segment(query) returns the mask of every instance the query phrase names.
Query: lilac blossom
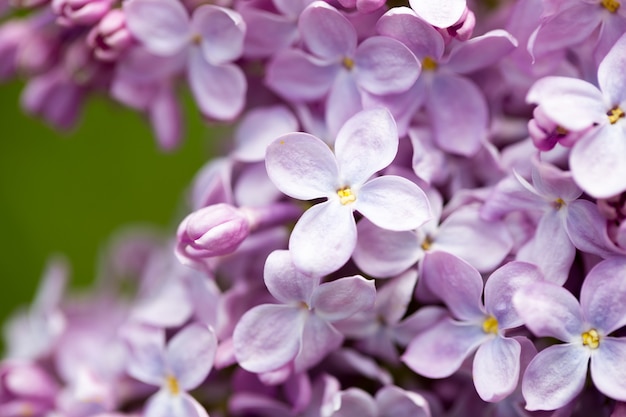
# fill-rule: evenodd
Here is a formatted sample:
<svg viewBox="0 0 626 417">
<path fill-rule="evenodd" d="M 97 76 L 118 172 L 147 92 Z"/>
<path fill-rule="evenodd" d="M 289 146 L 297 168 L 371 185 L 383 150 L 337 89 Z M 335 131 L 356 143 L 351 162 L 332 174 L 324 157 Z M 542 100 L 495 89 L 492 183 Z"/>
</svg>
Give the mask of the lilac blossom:
<svg viewBox="0 0 626 417">
<path fill-rule="evenodd" d="M 419 374 L 432 378 L 443 378 L 451 375 L 459 369 L 466 358 L 475 351 L 472 373 L 477 392 L 483 400 L 491 402 L 499 401 L 513 392 L 517 386 L 520 369 L 520 344 L 516 339 L 506 336 L 506 330 L 520 326 L 522 321 L 511 305 L 511 299 L 517 290 L 544 278 L 533 264 L 517 262 L 505 264 L 491 275 L 484 286 L 484 305 L 481 300 L 483 291 L 483 283 L 479 272 L 462 260 L 444 252 L 436 252 L 425 258 L 422 269 L 422 278 L 431 291 L 444 301 L 453 317 L 437 322 L 434 326 L 419 334 L 412 340 L 402 358 L 407 365 Z"/>
<path fill-rule="evenodd" d="M 201 384 L 211 370 L 217 346 L 217 342 L 214 333 L 210 328 L 197 324 L 190 324 L 181 330 L 165 345 L 163 332 L 156 332 L 153 336 L 131 345 L 132 354 L 128 366 L 128 372 L 137 379 L 148 384 L 159 386 L 160 390 L 147 401 L 143 415 L 147 417 L 168 416 L 183 417 L 208 416 L 206 411 L 188 392 Z"/>
<path fill-rule="evenodd" d="M 295 265 L 304 271 L 322 275 L 335 271 L 349 260 L 356 245 L 357 231 L 353 210 L 358 211 L 379 227 L 396 231 L 416 229 L 431 217 L 427 198 L 418 186 L 402 177 L 387 175 L 368 180 L 371 176 L 391 163 L 397 152 L 398 140 L 394 120 L 386 110 L 377 109 L 361 112 L 349 119 L 339 132 L 335 144 L 335 155 L 321 139 L 305 133 L 292 133 L 280 137 L 267 148 L 266 164 L 269 177 L 282 192 L 297 199 L 308 200 L 326 197 L 327 201 L 313 206 L 302 215 L 291 234 L 289 245 Z"/>
<path fill-rule="evenodd" d="M 529 102 L 538 104 L 546 116 L 563 129 L 577 132 L 588 130 L 573 146 L 569 160 L 574 180 L 587 193 L 598 198 L 607 198 L 626 190 L 626 162 L 624 158 L 626 151 L 622 138 L 626 124 L 624 108 L 626 108 L 626 90 L 622 77 L 618 76 L 623 67 L 626 47 L 626 36 L 622 36 L 616 43 L 599 65 L 597 75 L 599 87 L 580 79 L 561 77 L 546 77 L 534 84 L 526 97 Z"/>
<path fill-rule="evenodd" d="M 294 102 L 325 100 L 325 120 L 331 132 L 336 132 L 347 119 L 362 109 L 361 93 L 366 91 L 378 95 L 384 95 L 404 92 L 412 86 L 420 73 L 420 66 L 416 59 L 406 47 L 394 39 L 378 36 L 370 37 L 358 44 L 357 33 L 350 21 L 337 10 L 323 2 L 317 1 L 308 6 L 302 13 L 299 20 L 299 30 L 304 44 L 309 52 L 298 49 L 290 49 L 277 54 L 268 65 L 266 80 L 267 85 L 282 96 Z"/>
<path fill-rule="evenodd" d="M 296 373 L 304 371 L 321 361 L 327 354 L 342 344 L 343 336 L 331 324 L 373 307 L 375 296 L 374 283 L 358 275 L 320 284 L 320 278 L 307 275 L 297 270 L 292 261 L 290 251 L 275 251 L 268 257 L 264 272 L 265 283 L 269 291 L 281 304 L 265 304 L 252 308 L 242 317 L 234 331 L 234 342 L 235 354 L 240 365 L 246 370 L 257 373 L 273 372 L 285 368 Z"/>
<path fill-rule="evenodd" d="M 522 390 L 528 410 L 552 410 L 562 407 L 572 400 L 581 392 L 587 376 L 587 368 L 591 370 L 591 379 L 599 391 L 612 398 L 622 401 L 626 400 L 626 339 L 610 335 L 626 324 L 626 307 L 622 301 L 626 291 L 625 283 L 623 278 L 626 271 L 626 260 L 622 257 L 614 257 L 601 262 L 589 272 L 583 283 L 580 295 L 580 303 L 568 290 L 549 282 L 538 282 L 521 289 L 513 296 L 513 303 L 525 325 L 538 337 L 553 337 L 566 343 L 551 346 L 541 351 L 530 363 L 523 377 Z"/>
<path fill-rule="evenodd" d="M 245 23 L 239 14 L 232 10 L 212 5 L 197 7 L 190 18 L 187 11 L 181 3 L 173 0 L 133 0 L 126 3 L 124 7 L 129 30 L 151 53 L 168 58 L 186 68 L 188 78 L 191 90 L 202 113 L 209 117 L 221 120 L 229 120 L 237 116 L 244 106 L 246 87 L 246 80 L 240 68 L 231 63 L 241 56 L 245 31 Z"/>
<path fill-rule="evenodd" d="M 396 386 L 389 385 L 378 390 L 374 398 L 361 389 L 355 388 L 351 388 L 340 393 L 340 401 L 341 407 L 330 417 L 350 417 L 354 416 L 371 417 L 430 417 L 431 413 L 426 399 L 419 394 L 414 392 L 404 390 Z"/>
</svg>

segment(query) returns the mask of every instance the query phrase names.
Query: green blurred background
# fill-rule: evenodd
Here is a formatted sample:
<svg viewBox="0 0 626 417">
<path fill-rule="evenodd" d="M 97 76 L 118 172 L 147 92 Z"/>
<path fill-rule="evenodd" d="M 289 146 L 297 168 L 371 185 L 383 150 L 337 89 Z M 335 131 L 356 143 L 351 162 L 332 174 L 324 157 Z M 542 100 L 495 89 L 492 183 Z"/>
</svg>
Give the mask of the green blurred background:
<svg viewBox="0 0 626 417">
<path fill-rule="evenodd" d="M 148 124 L 141 115 L 103 98 L 92 99 L 86 107 L 80 123 L 72 133 L 61 134 L 41 121 L 22 114 L 18 102 L 22 84 L 16 82 L 0 86 L 0 322 L 4 322 L 11 311 L 32 299 L 46 261 L 51 254 L 64 254 L 72 264 L 72 286 L 85 286 L 94 278 L 98 254 L 112 234 L 123 226 L 137 223 L 157 225 L 172 234 L 184 212 L 182 208 L 186 190 L 195 173 L 207 160 L 216 147 L 216 136 L 224 134 L 224 128 L 208 130 L 188 98 L 184 100 L 187 118 L 185 140 L 181 148 L 170 154 L 162 153 L 157 147 Z"/>
</svg>

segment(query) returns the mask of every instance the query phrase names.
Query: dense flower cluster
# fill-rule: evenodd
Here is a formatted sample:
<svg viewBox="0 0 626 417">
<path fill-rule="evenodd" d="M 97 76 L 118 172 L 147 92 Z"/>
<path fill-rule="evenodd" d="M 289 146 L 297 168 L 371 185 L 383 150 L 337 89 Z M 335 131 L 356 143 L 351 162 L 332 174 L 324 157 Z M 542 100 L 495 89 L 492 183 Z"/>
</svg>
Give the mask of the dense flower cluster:
<svg viewBox="0 0 626 417">
<path fill-rule="evenodd" d="M 131 233 L 112 243 L 93 293 L 81 297 L 65 296 L 67 269 L 62 260 L 51 261 L 32 307 L 15 315 L 6 326 L 7 357 L 0 364 L 0 416 L 122 417 L 269 416 L 273 417 L 434 416 L 626 416 L 626 15 L 622 0 L 227 0 L 0 0 L 2 13 L 23 10 L 0 25 L 0 78 L 24 74 L 29 78 L 21 100 L 25 109 L 64 129 L 74 124 L 84 100 L 98 92 L 146 114 L 162 149 L 173 149 L 184 136 L 177 90 L 185 83 L 203 116 L 210 121 L 232 122 L 235 126 L 230 154 L 208 162 L 190 186 L 188 213 L 175 235 L 165 243 L 149 234 Z"/>
</svg>

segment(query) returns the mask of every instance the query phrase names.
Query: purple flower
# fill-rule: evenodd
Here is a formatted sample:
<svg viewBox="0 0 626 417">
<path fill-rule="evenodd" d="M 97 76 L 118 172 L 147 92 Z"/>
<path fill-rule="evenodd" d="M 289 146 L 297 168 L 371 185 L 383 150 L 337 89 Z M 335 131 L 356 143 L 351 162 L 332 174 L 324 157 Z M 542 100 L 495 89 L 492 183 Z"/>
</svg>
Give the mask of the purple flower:
<svg viewBox="0 0 626 417">
<path fill-rule="evenodd" d="M 232 10 L 212 5 L 205 5 L 198 7 L 190 18 L 183 4 L 176 0 L 131 0 L 124 5 L 129 30 L 152 54 L 167 57 L 185 66 L 191 90 L 202 113 L 209 117 L 221 120 L 229 120 L 237 116 L 244 106 L 246 87 L 246 79 L 241 69 L 231 63 L 242 55 L 245 23 L 239 14 Z"/>
<path fill-rule="evenodd" d="M 242 368 L 255 373 L 275 372 L 284 369 L 297 373 L 304 371 L 321 361 L 327 354 L 342 345 L 343 337 L 331 323 L 350 317 L 355 314 L 372 308 L 375 300 L 375 289 L 373 281 L 369 281 L 360 276 L 348 277 L 320 284 L 320 278 L 306 275 L 296 269 L 291 260 L 291 254 L 287 251 L 274 251 L 267 259 L 264 272 L 265 283 L 269 291 L 282 304 L 264 304 L 253 308 L 244 315 L 236 326 L 233 337 L 236 358 Z"/>
<path fill-rule="evenodd" d="M 432 378 L 443 378 L 451 375 L 459 369 L 464 361 L 472 352 L 476 351 L 473 363 L 473 379 L 477 392 L 483 400 L 491 402 L 499 401 L 513 392 L 517 386 L 520 369 L 520 344 L 516 339 L 505 336 L 505 331 L 519 326 L 523 323 L 511 305 L 511 298 L 518 289 L 543 278 L 538 269 L 530 264 L 519 262 L 508 263 L 494 272 L 484 286 L 484 305 L 481 300 L 483 293 L 483 283 L 480 273 L 461 259 L 444 252 L 434 252 L 425 259 L 422 266 L 422 279 L 433 293 L 443 300 L 454 317 L 439 321 L 434 326 L 419 334 L 412 340 L 402 358 L 407 365 L 419 374 Z"/>
<path fill-rule="evenodd" d="M 519 290 L 513 297 L 513 304 L 526 326 L 538 337 L 552 337 L 565 342 L 545 348 L 530 363 L 523 377 L 522 392 L 527 402 L 526 410 L 552 410 L 562 407 L 572 400 L 582 391 L 589 366 L 593 382 L 599 391 L 612 398 L 622 401 L 626 401 L 626 338 L 609 336 L 613 332 L 626 324 L 626 280 L 626 257 L 616 257 L 600 262 L 588 274 L 583 283 L 580 295 L 580 304 L 572 294 L 565 289 L 549 282 L 537 282 Z"/>
<path fill-rule="evenodd" d="M 267 148 L 266 165 L 269 177 L 282 192 L 292 197 L 303 200 L 326 198 L 325 202 L 313 206 L 302 215 L 291 234 L 289 245 L 295 265 L 301 270 L 321 275 L 335 271 L 349 259 L 356 245 L 357 232 L 353 211 L 358 211 L 379 227 L 391 230 L 409 230 L 418 228 L 431 217 L 428 200 L 422 190 L 412 182 L 402 177 L 387 175 L 368 180 L 371 176 L 391 163 L 397 152 L 398 140 L 395 122 L 387 110 L 377 109 L 361 112 L 349 119 L 337 134 L 334 154 L 322 140 L 305 133 L 294 133 L 281 136 Z"/>
</svg>

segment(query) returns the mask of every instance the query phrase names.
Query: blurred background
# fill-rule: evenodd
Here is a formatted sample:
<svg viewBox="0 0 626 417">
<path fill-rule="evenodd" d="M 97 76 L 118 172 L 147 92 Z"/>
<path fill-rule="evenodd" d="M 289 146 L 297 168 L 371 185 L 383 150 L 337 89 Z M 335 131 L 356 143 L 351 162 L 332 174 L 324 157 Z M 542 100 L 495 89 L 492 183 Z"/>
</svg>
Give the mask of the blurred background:
<svg viewBox="0 0 626 417">
<path fill-rule="evenodd" d="M 141 115 L 104 99 L 92 99 L 86 107 L 81 121 L 72 132 L 59 133 L 40 120 L 22 114 L 18 102 L 22 84 L 16 82 L 0 86 L 0 322 L 4 323 L 9 314 L 18 306 L 31 302 L 47 259 L 54 254 L 66 255 L 72 267 L 71 286 L 84 288 L 95 276 L 97 255 L 115 231 L 127 225 L 140 224 L 155 225 L 172 235 L 185 212 L 184 203 L 185 193 L 194 175 L 216 150 L 216 136 L 225 136 L 225 128 L 208 129 L 188 99 L 184 99 L 186 107 L 187 131 L 183 145 L 177 151 L 167 154 L 158 149 L 148 124 Z"/>
</svg>

